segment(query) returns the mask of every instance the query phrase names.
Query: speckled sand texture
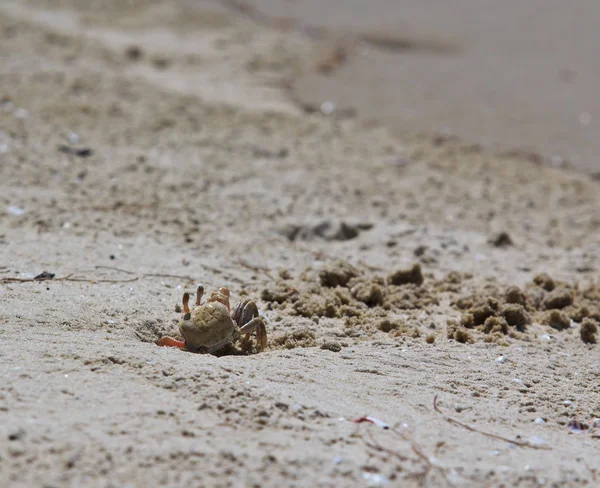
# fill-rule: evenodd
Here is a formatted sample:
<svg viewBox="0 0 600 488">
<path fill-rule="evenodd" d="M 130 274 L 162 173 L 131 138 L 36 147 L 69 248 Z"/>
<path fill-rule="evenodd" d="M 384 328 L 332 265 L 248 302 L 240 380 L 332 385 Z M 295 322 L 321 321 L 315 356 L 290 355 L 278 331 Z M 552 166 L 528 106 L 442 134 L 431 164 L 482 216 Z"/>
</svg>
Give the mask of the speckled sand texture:
<svg viewBox="0 0 600 488">
<path fill-rule="evenodd" d="M 6 0 L 0 6 L 0 450 L 0 486 L 387 486 L 586 487 L 599 485 L 600 433 L 591 426 L 600 413 L 600 346 L 592 343 L 600 314 L 597 288 L 600 214 L 599 184 L 583 175 L 548 168 L 518 156 L 500 158 L 445 136 L 395 138 L 383 127 L 336 115 L 306 114 L 286 97 L 286 82 L 311 62 L 317 47 L 300 34 L 268 30 L 207 3 L 196 9 L 187 1 Z M 269 322 L 269 347 L 261 354 L 199 355 L 154 345 L 160 335 L 177 333 L 175 308 L 185 290 L 193 292 L 199 282 L 208 290 L 229 285 L 233 300 L 254 299 Z M 391 427 L 351 422 L 372 415 Z M 567 426 L 573 420 L 591 427 L 578 434 Z M 54 279 L 27 281 L 45 271 Z M 496 437 L 468 430 L 450 419 Z"/>
</svg>

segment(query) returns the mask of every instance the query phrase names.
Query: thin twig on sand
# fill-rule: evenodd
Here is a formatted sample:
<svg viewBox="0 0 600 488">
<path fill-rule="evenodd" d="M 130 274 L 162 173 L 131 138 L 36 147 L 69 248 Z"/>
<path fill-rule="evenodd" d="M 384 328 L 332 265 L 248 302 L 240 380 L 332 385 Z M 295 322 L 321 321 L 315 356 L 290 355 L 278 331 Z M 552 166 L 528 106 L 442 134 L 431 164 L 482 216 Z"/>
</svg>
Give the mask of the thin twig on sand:
<svg viewBox="0 0 600 488">
<path fill-rule="evenodd" d="M 365 441 L 367 446 L 379 452 L 384 453 L 397 459 L 402 462 L 410 461 L 416 464 L 420 463 L 423 467 L 423 471 L 410 472 L 405 475 L 406 478 L 418 479 L 423 481 L 433 470 L 438 470 L 442 476 L 446 477 L 445 469 L 432 463 L 430 459 L 425 455 L 421 446 L 413 439 L 401 432 L 392 428 L 391 430 L 404 441 L 409 443 L 412 451 L 417 457 L 416 459 L 405 455 L 393 449 L 381 445 L 374 437 L 373 433 L 369 432 L 370 441 Z"/>
<path fill-rule="evenodd" d="M 270 269 L 266 267 L 262 267 L 254 266 L 241 259 L 237 259 L 237 263 L 244 267 L 253 271 L 257 273 L 263 273 L 272 280 L 276 280 L 275 279 L 270 273 Z"/>
<path fill-rule="evenodd" d="M 519 441 L 488 432 L 482 431 L 448 416 L 443 413 L 439 407 L 437 402 L 438 396 L 436 395 L 433 401 L 433 409 L 442 416 L 444 420 L 451 424 L 457 425 L 466 429 L 472 432 L 475 432 L 485 436 L 499 440 L 521 447 L 540 450 L 553 450 L 550 446 L 537 445 L 526 441 Z"/>
<path fill-rule="evenodd" d="M 132 275 L 136 274 L 134 272 L 123 269 L 117 267 L 101 265 L 96 265 L 95 268 L 98 269 L 108 269 L 113 270 L 127 274 Z"/>
<path fill-rule="evenodd" d="M 63 281 L 79 282 L 100 283 L 128 283 L 136 281 L 140 278 L 135 277 L 134 278 L 117 280 L 113 279 L 105 279 L 83 278 L 73 278 L 63 279 Z"/>
<path fill-rule="evenodd" d="M 131 278 L 125 279 L 114 279 L 86 277 L 73 277 L 73 273 L 63 277 L 56 278 L 53 273 L 44 272 L 32 278 L 28 278 L 8 277 L 0 279 L 0 284 L 19 283 L 27 283 L 47 281 L 60 281 L 79 282 L 102 283 L 128 283 L 136 281 L 142 278 L 166 278 L 182 280 L 193 283 L 196 279 L 190 276 L 165 273 L 148 273 L 137 275 L 132 271 L 116 267 L 103 265 L 96 265 L 94 269 L 107 269 L 133 276 Z M 270 279 L 274 279 L 267 268 L 254 267 L 240 260 L 239 264 L 259 272 L 265 273 Z M 222 274 L 223 270 L 216 268 L 205 265 L 202 265 L 203 268 L 217 274 Z M 243 281 L 233 277 L 226 278 L 231 281 L 241 282 Z"/>
<path fill-rule="evenodd" d="M 60 281 L 79 282 L 102 283 L 129 283 L 138 280 L 138 277 L 122 280 L 103 279 L 87 278 L 74 278 L 72 273 L 66 276 L 57 278 L 50 274 L 46 276 L 40 276 L 33 278 L 13 278 L 15 277 L 4 278 L 0 280 L 0 284 L 17 283 L 24 283 L 37 282 L 54 281 L 52 282 Z"/>
<path fill-rule="evenodd" d="M 180 279 L 192 282 L 194 281 L 194 278 L 184 275 L 169 274 L 159 273 L 148 273 L 143 275 L 143 277 L 150 277 L 169 278 Z"/>
<path fill-rule="evenodd" d="M 13 277 L 1 278 L 0 283 L 4 284 L 11 283 L 27 283 L 32 282 L 55 281 L 66 281 L 71 279 L 72 273 L 64 277 L 59 278 L 55 278 L 54 275 L 46 272 L 45 272 L 33 278 L 19 278 Z"/>
</svg>

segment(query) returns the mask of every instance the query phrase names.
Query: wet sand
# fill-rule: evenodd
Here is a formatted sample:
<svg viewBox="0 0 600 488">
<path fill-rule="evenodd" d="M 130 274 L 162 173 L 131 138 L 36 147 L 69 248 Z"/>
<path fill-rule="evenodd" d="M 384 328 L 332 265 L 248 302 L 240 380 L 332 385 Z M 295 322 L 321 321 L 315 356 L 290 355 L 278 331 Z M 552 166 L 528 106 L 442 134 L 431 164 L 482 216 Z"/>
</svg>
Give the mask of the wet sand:
<svg viewBox="0 0 600 488">
<path fill-rule="evenodd" d="M 341 35 L 351 33 L 402 41 L 396 45 L 366 44 L 339 69 L 327 75 L 308 73 L 295 85 L 297 97 L 305 102 L 318 103 L 329 99 L 341 107 L 354 107 L 363 117 L 381 120 L 403 132 L 418 131 L 452 133 L 472 143 L 479 143 L 498 150 L 518 149 L 540 153 L 551 163 L 559 165 L 568 162 L 581 170 L 600 172 L 600 95 L 600 59 L 597 55 L 597 47 L 600 43 L 597 26 L 600 15 L 600 3 L 588 0 L 570 4 L 556 0 L 512 1 L 501 2 L 468 0 L 423 2 L 416 0 L 373 0 L 367 9 L 362 1 L 321 2 L 314 0 L 254 0 L 249 2 L 271 15 L 294 18 L 313 25 L 331 28 Z"/>
</svg>

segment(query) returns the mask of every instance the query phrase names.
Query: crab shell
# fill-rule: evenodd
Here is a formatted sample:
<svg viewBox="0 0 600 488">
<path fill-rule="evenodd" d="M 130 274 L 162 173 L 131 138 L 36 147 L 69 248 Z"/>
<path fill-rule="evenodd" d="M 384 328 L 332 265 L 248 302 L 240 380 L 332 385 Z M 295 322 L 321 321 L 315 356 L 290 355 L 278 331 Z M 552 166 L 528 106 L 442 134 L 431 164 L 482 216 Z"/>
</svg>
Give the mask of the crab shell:
<svg viewBox="0 0 600 488">
<path fill-rule="evenodd" d="M 190 314 L 186 314 L 178 324 L 180 333 L 185 340 L 186 348 L 191 351 L 204 352 L 212 353 L 225 346 L 234 342 L 240 336 L 240 329 L 234 322 L 230 314 L 229 308 L 225 305 L 217 301 L 212 301 L 203 305 L 194 307 L 190 312 Z"/>
</svg>

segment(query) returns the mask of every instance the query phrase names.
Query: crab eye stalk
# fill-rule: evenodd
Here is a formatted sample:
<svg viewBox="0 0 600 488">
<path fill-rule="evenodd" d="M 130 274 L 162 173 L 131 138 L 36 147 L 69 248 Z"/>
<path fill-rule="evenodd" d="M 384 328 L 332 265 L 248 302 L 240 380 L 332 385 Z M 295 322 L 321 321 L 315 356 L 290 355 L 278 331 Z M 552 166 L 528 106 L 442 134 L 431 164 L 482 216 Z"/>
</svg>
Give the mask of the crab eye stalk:
<svg viewBox="0 0 600 488">
<path fill-rule="evenodd" d="M 196 296 L 196 300 L 195 305 L 198 306 L 200 305 L 201 299 L 204 293 L 204 287 L 201 285 L 199 285 L 197 289 Z"/>
<path fill-rule="evenodd" d="M 183 308 L 185 314 L 189 314 L 190 312 L 189 305 L 189 299 L 190 297 L 188 292 L 184 293 L 182 298 Z"/>
</svg>

